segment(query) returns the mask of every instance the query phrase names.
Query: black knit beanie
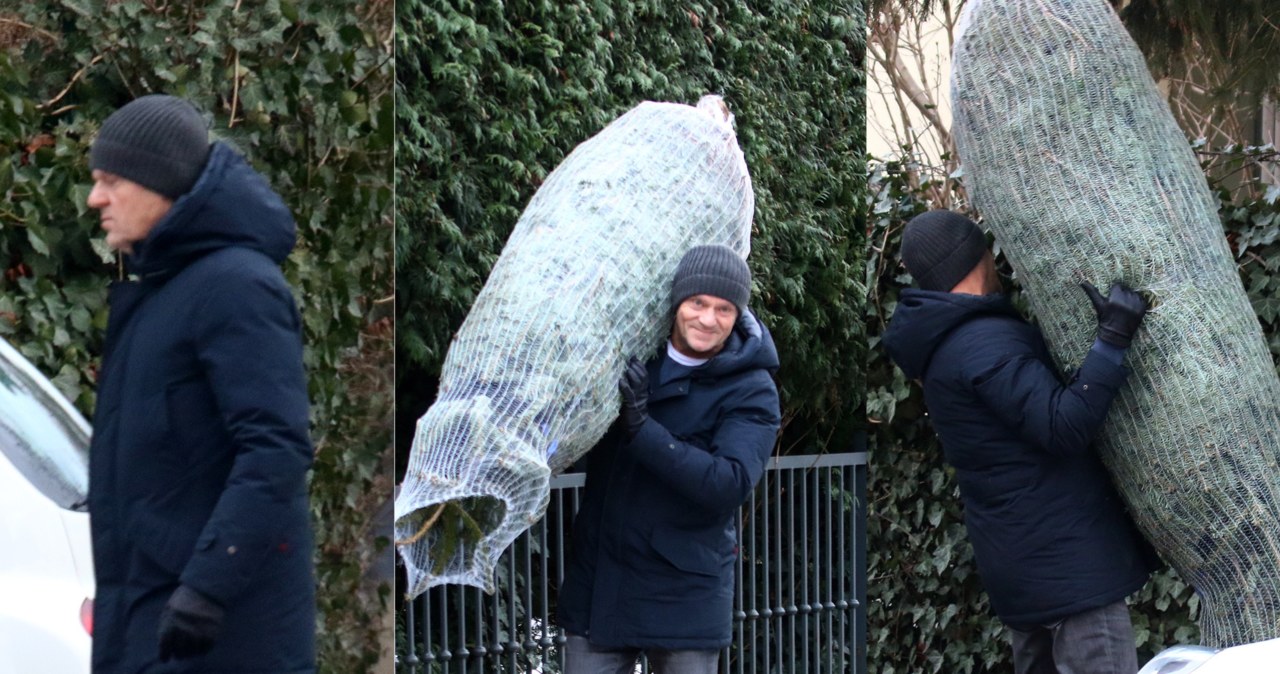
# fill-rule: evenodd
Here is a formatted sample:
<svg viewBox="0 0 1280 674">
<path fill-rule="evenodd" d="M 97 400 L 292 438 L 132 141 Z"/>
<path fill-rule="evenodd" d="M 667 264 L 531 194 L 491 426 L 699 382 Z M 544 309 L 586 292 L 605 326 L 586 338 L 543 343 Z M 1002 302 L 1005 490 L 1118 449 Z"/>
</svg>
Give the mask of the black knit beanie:
<svg viewBox="0 0 1280 674">
<path fill-rule="evenodd" d="M 750 295 L 751 274 L 747 263 L 727 245 L 699 245 L 686 252 L 677 267 L 672 283 L 670 296 L 672 309 L 676 308 L 686 299 L 694 295 L 707 294 L 732 302 L 742 314 L 747 305 Z"/>
<path fill-rule="evenodd" d="M 106 119 L 90 150 L 90 168 L 105 171 L 135 182 L 174 201 L 190 190 L 203 170 L 209 153 L 208 129 L 199 112 L 185 100 L 165 95 L 147 95 L 126 104 Z"/>
<path fill-rule="evenodd" d="M 917 215 L 907 225 L 902 236 L 901 259 L 922 290 L 949 291 L 974 269 L 988 249 L 985 235 L 974 222 L 960 214 L 946 210 L 934 210 Z"/>
</svg>

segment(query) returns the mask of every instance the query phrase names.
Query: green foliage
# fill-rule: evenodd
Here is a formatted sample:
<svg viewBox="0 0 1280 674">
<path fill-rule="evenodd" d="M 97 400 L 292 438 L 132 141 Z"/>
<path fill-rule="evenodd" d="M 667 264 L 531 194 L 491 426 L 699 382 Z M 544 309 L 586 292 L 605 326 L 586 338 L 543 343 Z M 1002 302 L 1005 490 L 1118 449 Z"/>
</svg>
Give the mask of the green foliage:
<svg viewBox="0 0 1280 674">
<path fill-rule="evenodd" d="M 1280 53 L 1280 32 L 1275 27 L 1280 17 L 1280 7 L 1267 0 L 1240 0 L 1224 3 L 1207 3 L 1200 0 L 1110 0 L 1130 33 L 1141 47 L 1157 77 L 1176 71 L 1187 62 L 1203 59 L 1226 75 L 1221 82 L 1223 88 L 1207 93 L 1219 100 L 1239 99 L 1244 94 L 1277 93 L 1280 83 L 1274 64 Z"/>
<path fill-rule="evenodd" d="M 755 278 L 754 309 L 772 330 L 782 359 L 780 378 L 788 428 L 781 443 L 785 452 L 847 451 L 861 401 L 864 348 L 859 310 L 864 292 L 856 266 L 865 242 L 856 199 L 863 185 L 863 75 L 861 64 L 865 18 L 860 7 L 836 2 L 708 2 L 689 4 L 658 0 L 637 3 L 493 1 L 440 3 L 405 0 L 397 4 L 396 262 L 399 327 L 397 343 L 398 449 L 406 452 L 414 421 L 431 403 L 445 352 L 529 197 L 569 150 L 644 99 L 693 103 L 704 93 L 722 93 L 733 112 L 757 197 L 751 263 Z"/>
<path fill-rule="evenodd" d="M 939 445 L 926 416 L 920 386 L 906 380 L 878 344 L 902 289 L 911 283 L 899 260 L 901 230 L 909 218 L 932 207 L 925 199 L 929 184 L 912 187 L 909 175 L 922 173 L 908 160 L 873 165 L 866 198 L 871 245 L 866 262 L 867 282 L 871 289 L 866 309 L 870 350 L 867 375 L 867 414 L 872 426 L 868 537 L 869 659 L 876 672 L 957 672 L 994 674 L 1012 671 L 1011 652 L 1001 624 L 991 615 L 962 522 L 960 500 L 952 469 L 944 465 Z M 1280 225 L 1280 189 L 1252 182 L 1233 192 L 1216 186 L 1224 230 L 1238 256 L 1242 281 L 1258 313 L 1274 355 L 1280 360 Z M 1195 623 L 1199 604 L 1192 589 L 1166 568 L 1130 600 L 1140 663 L 1169 646 L 1196 642 L 1200 633 Z M 1246 148 L 1226 157 L 1212 155 L 1214 163 L 1276 161 L 1270 149 Z M 1004 280 L 1019 306 L 1018 287 L 1001 258 Z"/>
<path fill-rule="evenodd" d="M 1237 258 L 1242 280 L 1280 370 L 1280 186 L 1264 183 L 1257 176 L 1266 168 L 1274 175 L 1280 165 L 1280 153 L 1270 146 L 1258 147 L 1231 147 L 1222 152 L 1203 154 L 1202 166 L 1209 175 L 1222 175 L 1221 183 L 1214 185 L 1227 237 Z M 1230 190 L 1225 186 L 1237 172 L 1252 176 Z"/>
<path fill-rule="evenodd" d="M 236 145 L 282 194 L 299 222 L 299 246 L 284 267 L 303 312 L 317 458 L 311 486 L 317 533 L 322 672 L 354 672 L 377 657 L 374 633 L 384 598 L 360 588 L 364 569 L 376 556 L 389 554 L 369 533 L 369 515 L 391 488 L 378 474 L 390 444 L 390 318 L 376 301 L 391 296 L 391 217 L 392 85 L 389 42 L 390 2 L 330 3 L 313 0 L 208 0 L 185 3 L 157 3 L 134 0 L 64 0 L 50 4 L 7 1 L 0 4 L 0 151 L 7 155 L 0 165 L 0 258 L 5 268 L 0 295 L 0 333 L 24 352 L 87 415 L 92 411 L 94 382 L 106 316 L 106 286 L 118 271 L 84 202 L 90 185 L 85 157 L 96 128 L 115 109 L 135 97 L 156 91 L 182 96 L 212 115 L 214 135 Z"/>
</svg>

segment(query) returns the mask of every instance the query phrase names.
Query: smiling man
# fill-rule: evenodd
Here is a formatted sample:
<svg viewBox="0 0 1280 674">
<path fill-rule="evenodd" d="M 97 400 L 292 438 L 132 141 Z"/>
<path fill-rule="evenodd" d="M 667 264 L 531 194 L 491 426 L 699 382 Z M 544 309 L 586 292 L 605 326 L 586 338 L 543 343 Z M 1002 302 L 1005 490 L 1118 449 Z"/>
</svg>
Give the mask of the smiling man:
<svg viewBox="0 0 1280 674">
<path fill-rule="evenodd" d="M 94 610 L 93 671 L 104 673 L 259 672 L 314 673 L 314 589 L 306 476 L 312 457 L 299 314 L 279 266 L 294 246 L 295 226 L 287 207 L 261 176 L 227 145 L 209 142 L 202 116 L 183 99 L 155 95 L 135 100 L 109 116 L 91 147 L 90 162 L 94 183 L 86 203 L 98 211 L 108 246 L 122 253 L 131 278 L 113 284 L 90 452 L 90 508 L 97 591 Z"/>
<path fill-rule="evenodd" d="M 646 364 L 632 359 L 619 382 L 623 402 L 619 420 L 588 457 L 585 496 L 575 522 L 570 563 L 560 592 L 559 621 L 568 634 L 565 674 L 630 674 L 642 652 L 662 674 L 709 674 L 717 671 L 718 652 L 730 644 L 737 513 L 763 474 L 781 424 L 778 398 L 772 375 L 779 363 L 769 331 L 746 309 L 750 294 L 750 272 L 744 260 L 726 246 L 701 246 L 691 249 L 680 261 L 671 286 L 672 328 L 664 353 Z"/>
</svg>

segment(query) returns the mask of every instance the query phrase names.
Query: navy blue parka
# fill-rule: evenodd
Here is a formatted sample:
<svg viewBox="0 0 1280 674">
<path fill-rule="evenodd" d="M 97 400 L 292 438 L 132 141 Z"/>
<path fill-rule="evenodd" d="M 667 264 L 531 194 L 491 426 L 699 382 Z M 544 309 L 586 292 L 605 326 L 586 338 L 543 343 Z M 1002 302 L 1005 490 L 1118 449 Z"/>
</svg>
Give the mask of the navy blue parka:
<svg viewBox="0 0 1280 674">
<path fill-rule="evenodd" d="M 202 175 L 126 258 L 133 280 L 114 283 L 91 442 L 89 501 L 97 589 L 94 614 L 93 672 L 117 674 L 191 672 L 309 674 L 314 673 L 314 586 L 306 475 L 311 462 L 306 381 L 302 365 L 301 320 L 279 265 L 294 247 L 295 225 L 286 205 L 237 152 L 215 143 Z M 157 629 L 162 607 L 180 583 L 191 587 L 226 609 L 221 632 L 210 654 L 194 659 L 158 664 Z"/>
<path fill-rule="evenodd" d="M 660 379 L 666 351 L 649 362 L 649 418 L 630 442 L 618 423 L 589 454 L 585 495 L 574 525 L 571 558 L 559 596 L 558 618 L 562 627 L 602 648 L 720 649 L 730 644 L 738 511 L 764 473 L 780 423 L 779 401 L 772 374 L 779 365 L 776 350 L 767 329 L 749 312 L 742 313 L 723 350 L 702 365 L 664 382 Z"/>
<path fill-rule="evenodd" d="M 983 584 L 996 614 L 1008 625 L 1025 628 L 1045 624 L 1122 599 L 1143 586 L 1157 560 L 1132 523 L 1091 444 L 1128 371 L 1093 350 L 1066 384 L 1059 378 L 1039 330 L 1022 319 L 1003 294 L 976 295 L 909 289 L 903 291 L 883 341 L 891 356 L 909 378 L 922 380 L 926 406 L 948 463 L 954 467 L 963 502 L 966 527 Z"/>
</svg>

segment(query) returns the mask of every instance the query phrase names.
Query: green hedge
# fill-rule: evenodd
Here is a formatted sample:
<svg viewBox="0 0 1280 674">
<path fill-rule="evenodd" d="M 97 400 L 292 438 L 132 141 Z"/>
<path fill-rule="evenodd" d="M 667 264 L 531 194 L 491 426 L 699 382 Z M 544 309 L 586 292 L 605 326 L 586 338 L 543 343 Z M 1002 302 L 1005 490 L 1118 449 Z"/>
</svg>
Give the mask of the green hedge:
<svg viewBox="0 0 1280 674">
<path fill-rule="evenodd" d="M 780 447 L 787 452 L 848 451 L 854 427 L 860 427 L 865 349 L 861 313 L 864 292 L 859 263 L 865 243 L 858 196 L 865 184 L 862 57 L 865 16 L 856 2 L 679 2 L 655 0 L 634 3 L 495 1 L 430 2 L 403 0 L 397 3 L 396 253 L 398 320 L 397 349 L 397 462 L 403 466 L 415 421 L 432 402 L 445 351 L 529 197 L 569 150 L 644 99 L 693 103 L 704 93 L 721 93 L 733 112 L 757 197 L 751 264 L 756 279 L 753 307 L 774 333 L 782 361 L 780 377 L 787 426 Z"/>
<path fill-rule="evenodd" d="M 106 320 L 105 289 L 117 270 L 92 213 L 84 204 L 90 185 L 85 157 L 95 131 L 110 112 L 138 95 L 154 92 L 173 93 L 212 113 L 215 135 L 238 146 L 286 199 L 299 223 L 299 246 L 285 266 L 303 312 L 317 458 L 311 485 L 317 537 L 322 672 L 355 672 L 377 657 L 374 630 L 388 590 L 361 589 L 365 566 L 390 553 L 370 532 L 369 514 L 390 491 L 389 479 L 377 475 L 390 446 L 390 301 L 392 281 L 391 179 L 392 135 L 391 2 L 339 3 L 310 0 L 200 0 L 182 3 L 74 0 L 34 3 L 0 2 L 0 166 L 0 264 L 0 334 L 20 349 L 87 415 L 92 411 L 99 352 Z"/>
<path fill-rule="evenodd" d="M 868 533 L 869 660 L 877 673 L 926 672 L 1005 674 L 1012 671 L 1011 651 L 1002 626 L 990 613 L 987 597 L 982 590 L 961 517 L 960 500 L 952 469 L 943 465 L 940 448 L 927 419 L 919 386 L 906 380 L 877 343 L 909 278 L 899 263 L 900 231 L 911 217 L 932 207 L 923 196 L 928 184 L 912 189 L 906 175 L 916 169 L 909 160 L 887 163 L 873 162 L 867 197 L 871 247 L 866 263 L 871 295 L 866 307 L 869 343 L 867 413 L 872 426 L 869 495 L 871 510 Z M 1215 185 L 1225 232 L 1238 254 L 1242 278 L 1275 355 L 1280 355 L 1280 189 L 1252 183 L 1233 193 Z M 1198 604 L 1193 591 L 1166 568 L 1133 597 L 1133 619 L 1141 663 L 1170 645 L 1195 643 L 1199 633 L 1194 621 Z M 1274 161 L 1274 153 L 1259 149 L 1241 150 L 1216 163 L 1243 164 L 1258 158 Z M 1020 307 L 1017 283 L 1000 257 L 1005 282 Z"/>
</svg>

